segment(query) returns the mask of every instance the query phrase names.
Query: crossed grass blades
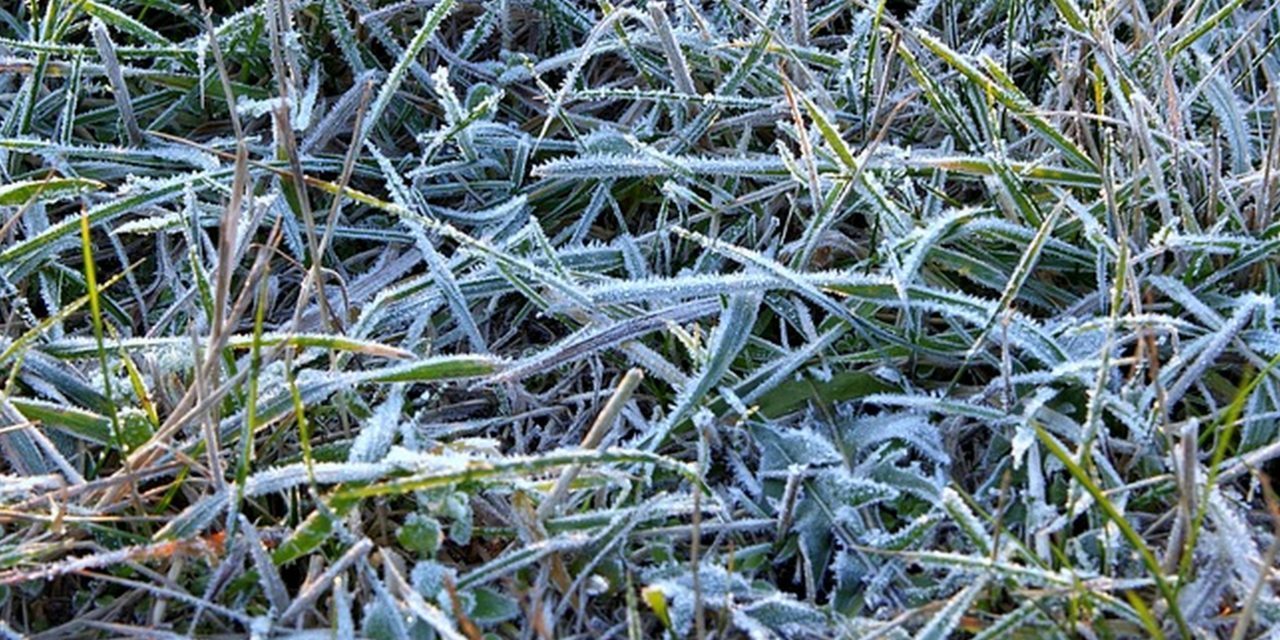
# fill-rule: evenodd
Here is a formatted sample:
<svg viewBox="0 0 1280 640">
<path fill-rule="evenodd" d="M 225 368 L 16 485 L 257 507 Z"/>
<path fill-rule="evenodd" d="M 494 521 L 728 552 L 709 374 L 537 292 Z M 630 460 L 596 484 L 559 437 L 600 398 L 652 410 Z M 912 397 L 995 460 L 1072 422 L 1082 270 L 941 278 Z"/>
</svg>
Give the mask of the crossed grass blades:
<svg viewBox="0 0 1280 640">
<path fill-rule="evenodd" d="M 1 312 L 0 636 L 115 637 L 623 638 L 1278 637 L 1276 465 L 1280 416 L 1276 187 L 1280 10 L 1274 2 L 1199 0 L 1188 2 L 748 0 L 598 3 L 564 0 L 204 0 L 17 0 L 0 7 L 0 308 Z"/>
</svg>

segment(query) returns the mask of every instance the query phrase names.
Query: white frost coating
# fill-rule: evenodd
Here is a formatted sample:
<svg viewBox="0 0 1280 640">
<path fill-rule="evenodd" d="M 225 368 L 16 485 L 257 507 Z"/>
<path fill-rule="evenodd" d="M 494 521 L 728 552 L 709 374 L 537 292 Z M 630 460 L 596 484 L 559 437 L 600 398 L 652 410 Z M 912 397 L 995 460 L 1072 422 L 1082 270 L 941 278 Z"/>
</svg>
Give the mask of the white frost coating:
<svg viewBox="0 0 1280 640">
<path fill-rule="evenodd" d="M 397 387 L 391 391 L 386 401 L 377 407 L 361 429 L 351 446 L 348 458 L 350 462 L 373 462 L 384 458 L 391 447 L 399 425 L 399 420 L 404 402 L 403 388 Z"/>
</svg>

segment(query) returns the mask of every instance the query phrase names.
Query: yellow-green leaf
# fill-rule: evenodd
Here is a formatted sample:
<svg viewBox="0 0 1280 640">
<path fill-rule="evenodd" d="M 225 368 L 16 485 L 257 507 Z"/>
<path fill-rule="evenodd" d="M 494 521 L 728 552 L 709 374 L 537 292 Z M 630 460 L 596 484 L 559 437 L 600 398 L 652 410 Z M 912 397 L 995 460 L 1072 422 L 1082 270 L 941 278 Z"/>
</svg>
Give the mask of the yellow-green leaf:
<svg viewBox="0 0 1280 640">
<path fill-rule="evenodd" d="M 50 178 L 45 179 L 16 182 L 0 186 L 0 205 L 19 206 L 35 201 L 54 201 L 82 193 L 100 190 L 107 185 L 95 180 L 83 178 Z"/>
</svg>

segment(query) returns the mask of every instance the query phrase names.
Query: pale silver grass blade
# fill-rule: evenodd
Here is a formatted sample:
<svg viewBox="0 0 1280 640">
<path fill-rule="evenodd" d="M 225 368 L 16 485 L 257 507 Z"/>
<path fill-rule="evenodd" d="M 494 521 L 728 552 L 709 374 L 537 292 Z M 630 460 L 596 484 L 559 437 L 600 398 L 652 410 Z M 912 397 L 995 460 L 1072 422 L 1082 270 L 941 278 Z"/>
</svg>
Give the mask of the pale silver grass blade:
<svg viewBox="0 0 1280 640">
<path fill-rule="evenodd" d="M 81 573 L 86 577 L 105 582 L 117 584 L 142 592 L 149 593 L 156 597 L 175 600 L 193 607 L 202 607 L 211 612 L 234 621 L 247 628 L 252 624 L 253 617 L 239 610 L 209 602 L 175 587 L 158 585 L 122 577 L 109 573 L 101 573 L 90 570 L 85 570 Z"/>
<path fill-rule="evenodd" d="M 647 101 L 659 103 L 710 105 L 731 109 L 754 110 L 763 109 L 767 110 L 780 109 L 781 105 L 777 99 L 721 95 L 707 93 L 700 95 L 692 95 L 664 89 L 646 89 L 634 88 L 612 88 L 586 89 L 575 92 L 569 97 L 576 102 L 588 102 L 608 100 Z"/>
<path fill-rule="evenodd" d="M 344 8 L 338 0 L 322 0 L 323 8 L 323 16 L 333 35 L 347 64 L 357 76 L 366 76 L 371 70 L 367 69 L 361 55 L 355 36 L 353 27 L 344 12 Z"/>
<path fill-rule="evenodd" d="M 449 70 L 448 66 L 440 66 L 432 76 L 433 83 L 432 88 L 436 94 L 437 100 L 443 110 L 451 139 L 456 139 L 467 161 L 476 161 L 479 156 L 469 125 L 471 121 L 468 114 L 450 83 Z M 499 92 L 495 92 L 489 99 L 499 98 L 503 95 Z M 481 109 L 486 105 L 481 103 Z M 429 151 L 426 155 L 431 155 Z"/>
<path fill-rule="evenodd" d="M 266 596 L 274 612 L 278 614 L 287 610 L 290 605 L 290 599 L 284 583 L 275 564 L 268 554 L 256 529 L 246 516 L 241 514 L 239 518 L 240 529 L 243 533 L 253 562 L 257 569 L 259 581 Z"/>
<path fill-rule="evenodd" d="M 978 552 L 984 555 L 990 555 L 996 550 L 991 535 L 987 533 L 985 527 L 956 491 L 948 487 L 943 489 L 939 503 L 963 533 L 976 548 Z"/>
<path fill-rule="evenodd" d="M 349 548 L 325 570 L 318 580 L 309 584 L 280 615 L 281 623 L 287 624 L 296 617 L 304 613 L 333 583 L 341 574 L 373 550 L 374 544 L 367 538 L 362 538 L 354 545 Z"/>
<path fill-rule="evenodd" d="M 422 26 L 398 59 L 371 105 L 365 124 L 358 136 L 351 144 L 361 146 L 378 124 L 382 122 L 384 113 L 403 82 L 410 65 L 416 64 L 416 58 L 426 46 L 444 19 L 453 10 L 456 0 L 440 0 L 428 14 Z"/>
<path fill-rule="evenodd" d="M 641 367 L 655 377 L 675 387 L 683 387 L 689 383 L 689 376 L 656 351 L 640 342 L 624 342 L 619 346 L 632 364 Z"/>
<path fill-rule="evenodd" d="M 812 119 L 825 140 L 835 153 L 844 169 L 843 175 L 837 180 L 834 200 L 816 202 L 815 220 L 807 227 L 801 242 L 802 250 L 797 256 L 795 264 L 801 267 L 808 265 L 820 239 L 835 222 L 847 196 L 860 183 L 873 154 L 883 141 L 900 110 L 907 104 L 906 100 L 901 101 L 887 117 L 885 123 L 857 157 L 853 156 L 841 133 L 814 101 L 802 93 L 801 97 Z M 801 19 L 808 21 L 803 15 L 806 0 L 792 0 L 793 12 L 798 5 L 802 14 Z M 808 165 L 816 170 L 817 157 L 810 154 Z M 798 18 L 793 13 L 793 21 Z M 807 140 L 807 132 L 802 139 Z"/>
<path fill-rule="evenodd" d="M 137 147 L 142 145 L 144 141 L 142 132 L 137 123 L 133 110 L 132 102 L 116 55 L 115 48 L 105 25 L 100 19 L 94 17 L 90 29 L 106 74 L 111 85 L 113 95 L 131 145 Z"/>
<path fill-rule="evenodd" d="M 532 275 L 540 282 L 546 284 L 569 300 L 585 309 L 594 308 L 593 303 L 581 294 L 581 287 L 550 271 L 539 266 L 534 262 L 515 256 L 483 239 L 477 238 L 458 229 L 452 225 L 426 216 L 398 204 L 376 201 L 377 208 L 420 225 L 433 232 L 452 239 L 473 253 L 488 257 L 496 264 L 508 270 L 516 270 Z M 6 255 L 0 253 L 0 265 Z M 537 292 L 525 291 L 528 296 Z"/>
<path fill-rule="evenodd" d="M 961 621 L 961 618 L 975 599 L 986 589 L 989 577 L 985 575 L 981 575 L 949 600 L 914 637 L 914 640 L 942 640 L 949 638 Z"/>
<path fill-rule="evenodd" d="M 406 607 L 412 614 L 428 624 L 443 640 L 468 640 L 467 637 L 458 632 L 453 623 L 440 609 L 426 601 L 403 576 L 394 562 L 384 562 L 385 571 L 392 589 L 401 596 Z M 386 554 L 381 549 L 379 554 Z"/>
<path fill-rule="evenodd" d="M 415 225 L 415 246 L 426 262 L 437 286 L 443 294 L 459 326 L 467 336 L 473 351 L 483 354 L 488 352 L 488 346 L 473 316 L 468 302 L 460 289 L 449 265 L 436 249 L 432 239 L 420 225 Z M 415 196 L 391 163 L 371 142 L 366 144 L 374 156 L 386 178 L 388 187 L 396 203 L 407 210 L 415 209 Z M 412 225 L 416 220 L 408 218 L 407 222 Z"/>
<path fill-rule="evenodd" d="M 201 595 L 201 602 L 215 602 L 220 594 L 243 567 L 246 551 L 243 545 L 233 544 L 226 546 L 226 553 L 219 561 L 209 577 L 204 590 Z M 201 619 L 205 612 L 205 607 L 201 603 L 191 615 L 188 625 L 188 633 L 193 634 L 200 626 Z"/>
<path fill-rule="evenodd" d="M 754 325 L 762 298 L 759 292 L 731 295 L 726 309 L 721 315 L 719 323 L 709 339 L 708 350 L 708 359 L 690 383 L 682 388 L 676 398 L 675 403 L 663 420 L 639 438 L 639 442 L 646 451 L 655 451 L 664 444 L 668 436 L 720 382 L 729 371 L 732 362 L 747 343 Z"/>
<path fill-rule="evenodd" d="M 301 154 L 308 154 L 323 148 L 336 136 L 341 133 L 348 120 L 353 117 L 367 87 L 382 78 L 382 72 L 375 70 L 368 70 L 359 74 L 354 80 L 351 87 L 345 91 L 335 104 L 331 106 L 323 118 L 312 126 L 299 148 Z"/>
<path fill-rule="evenodd" d="M 566 592 L 575 594 L 595 574 L 591 573 L 621 545 L 644 533 L 639 527 L 647 521 L 674 516 L 684 516 L 682 505 L 678 504 L 672 505 L 676 501 L 664 496 L 619 514 L 612 519 L 606 527 L 602 527 L 595 535 L 596 546 L 593 555 Z M 556 610 L 556 617 L 564 615 L 567 607 L 573 604 L 573 598 L 566 598 L 561 601 Z"/>
<path fill-rule="evenodd" d="M 582 549 L 592 542 L 592 538 L 582 533 L 574 532 L 559 535 L 532 543 L 514 546 L 511 550 L 464 574 L 458 579 L 458 588 L 465 589 L 483 585 L 518 571 L 554 554 Z"/>
<path fill-rule="evenodd" d="M 916 280 L 928 254 L 945 236 L 987 212 L 970 208 L 952 211 L 931 221 L 928 226 L 906 237 L 900 244 L 910 243 L 910 250 L 903 259 L 902 266 L 895 275 L 901 295 L 905 298 L 905 289 Z"/>
<path fill-rule="evenodd" d="M 348 449 L 347 460 L 351 462 L 373 463 L 385 458 L 392 446 L 400 425 L 400 419 L 404 405 L 404 385 L 393 385 L 389 391 L 386 400 L 375 408 L 364 422 Z"/>
<path fill-rule="evenodd" d="M 624 18 L 645 22 L 645 16 L 635 9 L 628 7 L 620 7 L 614 9 L 598 23 L 591 28 L 582 47 L 584 52 L 574 57 L 568 58 L 574 62 L 565 76 L 559 91 L 554 94 L 547 110 L 547 115 L 538 139 L 545 138 L 553 119 L 560 117 L 565 101 L 577 82 L 579 74 L 593 56 L 588 53 L 594 50 L 598 41 Z"/>
<path fill-rule="evenodd" d="M 785 283 L 836 317 L 855 327 L 860 327 L 863 323 L 852 316 L 848 309 L 823 293 L 804 279 L 802 275 L 777 262 L 753 252 L 678 226 L 672 229 L 682 237 L 693 240 L 706 248 L 723 254 L 744 265 L 757 268 Z"/>
<path fill-rule="evenodd" d="M 591 199 L 578 220 L 571 229 L 567 229 L 555 239 L 558 244 L 568 233 L 569 241 L 574 244 L 581 244 L 587 236 L 600 212 L 607 206 L 615 204 L 610 193 L 613 186 L 613 181 L 602 181 L 593 191 Z"/>
<path fill-rule="evenodd" d="M 1182 307 L 1199 321 L 1210 332 L 1220 332 L 1227 322 L 1217 311 L 1211 308 L 1178 280 L 1164 276 L 1153 276 L 1147 279 L 1172 300 Z M 1258 351 L 1266 352 L 1266 348 L 1255 344 L 1258 338 L 1256 334 L 1249 336 L 1247 331 L 1243 331 L 1231 339 L 1232 343 L 1251 364 L 1270 377 L 1266 387 L 1270 393 L 1276 379 L 1280 379 L 1280 372 L 1268 365 L 1268 359 L 1263 357 Z M 1171 367 L 1166 367 L 1161 373 L 1161 383 L 1167 385 L 1173 383 L 1172 377 L 1183 363 L 1180 359 L 1176 359 Z M 1150 387 L 1144 392 L 1143 405 L 1150 405 L 1155 394 L 1155 389 Z M 1269 316 L 1274 306 L 1274 301 L 1266 301 L 1265 306 Z M 1263 345 L 1271 342 L 1270 338 L 1262 338 Z"/>
<path fill-rule="evenodd" d="M 974 640 L 994 640 L 1007 637 L 1016 630 L 1022 628 L 1042 615 L 1041 607 L 1043 606 L 1038 600 L 1029 599 L 1016 609 L 1001 616 L 980 632 L 974 636 Z"/>
<path fill-rule="evenodd" d="M 1009 279 L 1000 299 L 992 309 L 979 335 L 964 357 L 967 362 L 975 357 L 996 324 L 1000 314 L 1010 310 L 1013 303 L 1035 268 L 1047 241 L 1051 238 L 1056 227 L 1058 218 L 1065 206 L 1061 204 L 1052 210 L 1050 214 L 1042 223 L 1035 236 L 1024 252 Z"/>
<path fill-rule="evenodd" d="M 558 366 L 579 360 L 591 354 L 666 328 L 672 323 L 681 324 L 712 314 L 720 310 L 719 302 L 712 300 L 703 301 L 664 308 L 632 317 L 605 323 L 593 323 L 565 339 L 522 361 L 518 361 L 485 382 L 491 384 L 498 384 L 518 381 L 528 376 L 542 374 Z"/>
<path fill-rule="evenodd" d="M 695 86 L 682 50 L 677 42 L 668 18 L 666 2 L 650 2 L 646 5 L 654 31 L 658 36 L 665 54 L 671 67 L 674 83 L 677 89 L 686 95 L 696 95 L 697 91 Z"/>
<path fill-rule="evenodd" d="M 489 348 L 471 311 L 468 302 L 463 295 L 447 263 L 431 243 L 430 239 L 423 237 L 416 244 L 433 274 L 454 315 L 454 319 L 466 334 L 472 350 L 483 355 L 489 353 Z"/>
<path fill-rule="evenodd" d="M 516 224 L 526 216 L 528 211 L 528 198 L 524 195 L 517 195 L 498 204 L 476 211 L 465 211 L 443 206 L 433 205 L 430 210 L 433 214 L 459 224 L 473 225 L 479 227 L 490 225 Z"/>
<path fill-rule="evenodd" d="M 13 469 L 23 476 L 42 476 L 55 471 L 60 472 L 69 484 L 84 484 L 84 479 L 64 457 L 47 437 L 36 429 L 34 424 L 26 419 L 11 402 L 9 398 L 0 395 L 0 412 L 3 416 L 4 426 L 0 428 L 0 452 Z"/>
<path fill-rule="evenodd" d="M 1214 333 L 1212 338 L 1196 358 L 1181 374 L 1166 392 L 1164 402 L 1167 409 L 1176 405 L 1193 385 L 1200 380 L 1205 371 L 1220 357 L 1228 345 L 1253 318 L 1256 310 L 1274 304 L 1271 299 L 1258 296 L 1249 296 L 1240 301 L 1234 314 Z"/>
<path fill-rule="evenodd" d="M 190 183 L 229 177 L 235 169 L 217 169 L 211 171 L 180 175 L 166 180 L 141 183 L 135 189 L 119 194 L 119 197 L 89 208 L 87 214 L 91 225 L 103 224 L 147 205 L 153 205 L 177 198 Z M 79 217 L 74 215 L 53 225 L 36 235 L 8 245 L 0 253 L 0 266 L 7 266 L 43 250 L 67 241 L 79 229 Z"/>
<path fill-rule="evenodd" d="M 546 178 L 563 179 L 608 179 L 632 177 L 682 176 L 689 177 L 717 176 L 783 179 L 788 173 L 784 162 L 776 156 L 755 154 L 739 157 L 684 156 L 660 154 L 587 153 L 554 159 L 533 168 L 533 175 Z"/>
<path fill-rule="evenodd" d="M 352 597 L 347 587 L 347 581 L 340 575 L 335 581 L 332 589 L 333 597 L 333 607 L 335 611 L 335 626 L 336 636 L 340 638 L 356 637 L 356 629 L 352 611 Z"/>
<path fill-rule="evenodd" d="M 7 475 L 0 475 L 0 499 L 7 503 L 29 499 L 66 486 L 65 478 L 57 474 L 51 474 L 40 476 L 19 476 Z"/>
<path fill-rule="evenodd" d="M 943 415 L 965 417 L 988 421 L 994 424 L 1000 424 L 1017 421 L 1017 417 L 1007 415 L 1004 411 L 963 400 L 953 400 L 938 396 L 880 393 L 864 397 L 862 402 L 937 413 Z"/>
<path fill-rule="evenodd" d="M 358 572 L 361 580 L 369 592 L 373 593 L 373 604 L 380 605 L 388 611 L 395 612 L 403 609 L 383 580 L 379 578 L 376 571 L 367 560 L 358 565 Z M 412 623 L 412 618 L 399 615 L 390 615 L 385 617 L 390 626 L 390 636 L 396 640 L 410 640 L 408 624 Z M 397 556 L 383 557 L 384 551 L 379 550 L 379 558 L 391 561 L 383 563 L 383 573 L 390 578 L 390 573 L 393 569 L 390 563 L 398 561 Z"/>
<path fill-rule="evenodd" d="M 57 140 L 60 144 L 67 145 L 72 143 L 73 139 L 75 118 L 81 90 L 82 77 L 83 55 L 76 55 L 73 60 L 70 74 L 65 85 L 64 104 L 60 114 L 57 130 Z"/>
<path fill-rule="evenodd" d="M 776 261 L 749 250 L 677 226 L 672 229 L 682 237 L 693 240 L 710 249 L 746 266 L 757 268 L 789 285 L 798 293 L 813 302 L 839 320 L 848 324 L 876 350 L 883 350 L 883 342 L 896 343 L 904 342 L 899 338 L 885 331 L 866 320 L 853 315 L 848 308 L 806 281 L 802 275 Z M 873 336 L 880 340 L 873 340 Z"/>
<path fill-rule="evenodd" d="M 133 175 L 140 177 L 151 175 L 163 180 L 173 176 L 175 165 L 198 169 L 216 169 L 220 166 L 216 156 L 210 149 L 198 147 L 154 144 L 144 148 L 135 148 L 77 140 L 65 142 L 31 138 L 0 138 L 0 148 L 39 156 L 52 163 L 66 163 L 73 167 L 91 171 L 96 175 L 106 178 Z"/>
<path fill-rule="evenodd" d="M 244 497 L 253 497 L 280 492 L 312 484 L 335 484 L 345 482 L 366 482 L 381 479 L 393 470 L 391 466 L 381 463 L 346 463 L 316 463 L 312 465 L 296 464 L 260 471 L 250 476 L 245 483 Z M 219 517 L 229 505 L 232 492 L 229 488 L 203 497 L 173 518 L 152 537 L 157 540 L 178 539 L 197 534 Z"/>
<path fill-rule="evenodd" d="M 831 347 L 835 342 L 846 334 L 850 328 L 846 325 L 840 325 L 825 332 L 817 338 L 794 351 L 760 367 L 755 374 L 749 377 L 739 386 L 739 390 L 753 383 L 756 378 L 763 376 L 763 380 L 751 387 L 741 399 L 743 403 L 749 405 L 755 403 L 797 371 L 805 363 L 823 351 Z"/>
<path fill-rule="evenodd" d="M 942 566 L 955 568 L 967 574 L 989 574 L 1008 579 L 1013 578 L 1029 584 L 1063 587 L 1073 584 L 1109 581 L 1111 578 L 1099 578 L 1092 573 L 1056 571 L 1025 565 L 1007 560 L 975 556 L 952 552 L 930 551 L 899 552 L 901 556 L 926 566 Z M 1119 584 L 1111 588 L 1131 588 L 1138 585 Z M 1097 587 L 1107 587 L 1106 583 L 1099 585 L 1090 585 Z M 1149 586 L 1151 581 L 1146 581 L 1142 586 Z M 878 551 L 874 549 L 867 549 L 871 552 Z"/>
<path fill-rule="evenodd" d="M 790 0 L 790 20 L 792 31 L 792 40 L 798 47 L 806 47 L 809 43 L 809 22 L 807 0 Z"/>
<path fill-rule="evenodd" d="M 768 274 L 756 272 L 734 272 L 679 275 L 668 277 L 653 277 L 585 286 L 583 292 L 593 303 L 601 305 L 682 300 L 753 291 L 793 290 L 799 293 L 800 289 L 790 282 Z M 857 276 L 828 271 L 796 274 L 800 281 L 819 288 L 836 285 L 891 288 L 892 280 L 879 276 Z"/>
<path fill-rule="evenodd" d="M 175 44 L 163 35 L 132 16 L 103 2 L 86 2 L 84 8 L 85 12 L 97 19 L 109 24 L 119 30 L 147 43 L 152 46 L 163 47 L 171 46 Z"/>
<path fill-rule="evenodd" d="M 117 565 L 142 559 L 162 557 L 174 554 L 175 542 L 167 541 L 157 543 L 129 546 L 65 559 L 55 562 L 46 562 L 36 569 L 26 570 L 18 568 L 12 568 L 0 573 L 0 585 L 12 585 L 34 580 L 48 580 L 73 573 L 81 573 L 96 569 L 108 568 Z M 203 547 L 207 549 L 215 543 L 198 538 L 181 542 L 197 550 Z M 199 604 L 205 601 L 187 595 L 183 600 Z"/>
</svg>

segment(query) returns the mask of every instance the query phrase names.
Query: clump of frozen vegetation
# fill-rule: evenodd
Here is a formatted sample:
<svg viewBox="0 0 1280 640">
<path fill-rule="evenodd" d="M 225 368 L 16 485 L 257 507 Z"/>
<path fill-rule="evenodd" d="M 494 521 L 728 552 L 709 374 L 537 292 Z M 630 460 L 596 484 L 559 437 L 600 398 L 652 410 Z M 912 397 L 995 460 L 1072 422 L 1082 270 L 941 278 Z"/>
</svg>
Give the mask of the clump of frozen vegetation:
<svg viewBox="0 0 1280 640">
<path fill-rule="evenodd" d="M 1278 55 L 1280 13 L 1268 2 L 1028 2 L 416 0 L 55 0 L 0 6 L 0 474 L 0 637 L 199 636 L 425 638 L 1278 637 L 1280 406 Z"/>
</svg>

